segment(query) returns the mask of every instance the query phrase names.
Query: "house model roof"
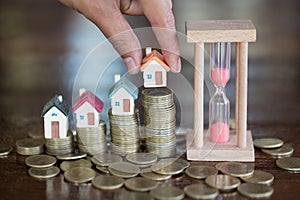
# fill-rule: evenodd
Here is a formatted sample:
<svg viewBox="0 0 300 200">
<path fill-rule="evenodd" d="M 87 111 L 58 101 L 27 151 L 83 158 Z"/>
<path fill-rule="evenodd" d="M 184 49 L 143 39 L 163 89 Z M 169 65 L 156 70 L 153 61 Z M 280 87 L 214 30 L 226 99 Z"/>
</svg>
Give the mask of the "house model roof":
<svg viewBox="0 0 300 200">
<path fill-rule="evenodd" d="M 56 107 L 58 109 L 66 116 L 68 116 L 69 112 L 69 108 L 68 104 L 67 104 L 62 100 L 62 96 L 60 95 L 55 95 L 51 100 L 47 102 L 43 108 L 41 116 L 43 117 L 52 107 Z"/>
<path fill-rule="evenodd" d="M 73 112 L 77 112 L 75 111 L 82 106 L 85 102 L 87 102 L 93 106 L 97 111 L 97 112 L 101 113 L 103 108 L 103 103 L 96 95 L 89 91 L 84 91 L 80 96 L 74 103 L 73 110 Z"/>
<path fill-rule="evenodd" d="M 140 68 L 140 71 L 144 71 L 146 67 L 150 64 L 150 62 L 154 60 L 158 62 L 166 71 L 170 71 L 170 68 L 165 62 L 162 55 L 157 51 L 155 50 L 154 49 L 151 53 L 147 54 L 145 58 L 143 59 L 142 64 Z"/>
<path fill-rule="evenodd" d="M 137 99 L 138 97 L 138 88 L 131 82 L 125 78 L 123 77 L 112 86 L 109 91 L 108 98 L 111 99 L 112 97 L 119 89 L 124 88 L 128 93 L 132 95 L 134 99 Z"/>
</svg>

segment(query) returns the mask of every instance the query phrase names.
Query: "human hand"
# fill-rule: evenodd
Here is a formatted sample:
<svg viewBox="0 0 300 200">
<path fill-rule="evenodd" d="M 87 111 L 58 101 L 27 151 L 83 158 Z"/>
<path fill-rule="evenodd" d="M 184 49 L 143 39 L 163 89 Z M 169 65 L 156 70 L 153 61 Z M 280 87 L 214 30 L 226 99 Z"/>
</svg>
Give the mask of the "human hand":
<svg viewBox="0 0 300 200">
<path fill-rule="evenodd" d="M 87 18 L 97 25 L 104 35 L 108 38 L 115 48 L 123 58 L 129 73 L 138 73 L 142 60 L 142 55 L 140 42 L 123 15 L 123 14 L 130 15 L 145 15 L 150 22 L 157 39 L 161 47 L 162 53 L 166 62 L 170 67 L 172 72 L 176 72 L 177 73 L 181 71 L 181 61 L 179 55 L 179 46 L 176 31 L 174 18 L 172 10 L 172 0 L 59 0 L 59 1 L 83 14 Z"/>
</svg>

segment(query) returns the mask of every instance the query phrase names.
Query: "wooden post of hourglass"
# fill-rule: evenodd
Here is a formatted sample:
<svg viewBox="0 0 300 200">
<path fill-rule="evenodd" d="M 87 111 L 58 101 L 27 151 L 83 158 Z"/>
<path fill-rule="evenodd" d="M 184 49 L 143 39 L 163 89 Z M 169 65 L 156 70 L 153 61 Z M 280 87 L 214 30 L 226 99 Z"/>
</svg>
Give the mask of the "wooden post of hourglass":
<svg viewBox="0 0 300 200">
<path fill-rule="evenodd" d="M 207 20 L 203 21 L 187 21 L 186 26 L 187 42 L 195 44 L 194 55 L 195 68 L 194 81 L 194 121 L 194 133 L 193 137 L 187 137 L 187 158 L 190 160 L 217 161 L 243 161 L 245 162 L 254 161 L 254 151 L 251 132 L 247 130 L 247 105 L 248 53 L 248 42 L 254 42 L 256 39 L 256 29 L 250 20 Z M 212 144 L 206 136 L 203 128 L 204 120 L 204 100 L 204 43 L 213 43 L 215 42 L 227 42 L 236 43 L 236 120 L 236 134 L 230 134 L 230 140 L 228 143 L 220 144 Z"/>
</svg>

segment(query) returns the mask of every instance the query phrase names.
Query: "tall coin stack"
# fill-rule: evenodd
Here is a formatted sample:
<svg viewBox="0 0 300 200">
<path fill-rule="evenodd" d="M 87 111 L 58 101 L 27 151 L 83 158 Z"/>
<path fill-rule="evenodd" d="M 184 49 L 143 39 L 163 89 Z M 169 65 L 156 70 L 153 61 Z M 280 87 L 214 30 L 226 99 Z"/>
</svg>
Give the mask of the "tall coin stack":
<svg viewBox="0 0 300 200">
<path fill-rule="evenodd" d="M 46 153 L 52 155 L 58 155 L 70 153 L 74 152 L 74 139 L 73 135 L 71 131 L 68 131 L 67 137 L 65 138 L 45 138 Z"/>
<path fill-rule="evenodd" d="M 176 155 L 176 135 L 175 131 L 176 119 L 175 117 L 176 111 L 173 98 L 173 93 L 170 89 L 166 88 L 153 88 L 149 89 L 144 89 L 142 92 L 142 103 L 144 110 L 145 135 L 146 137 L 146 147 L 148 152 L 156 154 L 160 157 L 170 157 Z"/>
<path fill-rule="evenodd" d="M 133 115 L 113 115 L 111 109 L 110 109 L 108 113 L 110 122 L 111 144 L 112 153 L 113 152 L 117 154 L 124 155 L 128 153 L 138 152 L 139 148 L 140 148 L 139 129 L 138 111 L 137 109 Z"/>
<path fill-rule="evenodd" d="M 106 152 L 107 151 L 106 130 L 106 125 L 105 121 L 101 120 L 100 119 L 99 126 L 97 127 L 92 127 L 82 128 L 78 127 L 76 128 L 77 134 L 77 144 L 80 151 L 80 152 L 89 154 L 90 155 L 94 155 Z"/>
</svg>

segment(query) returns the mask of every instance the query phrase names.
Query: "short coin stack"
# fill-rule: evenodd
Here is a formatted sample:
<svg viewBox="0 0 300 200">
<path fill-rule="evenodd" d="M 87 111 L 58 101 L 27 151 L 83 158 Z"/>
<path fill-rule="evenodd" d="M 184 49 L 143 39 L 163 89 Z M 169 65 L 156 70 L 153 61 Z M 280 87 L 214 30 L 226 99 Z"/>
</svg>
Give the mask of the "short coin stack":
<svg viewBox="0 0 300 200">
<path fill-rule="evenodd" d="M 139 128 L 138 113 L 137 109 L 133 115 L 113 115 L 110 109 L 108 113 L 110 122 L 111 144 L 111 149 L 114 153 L 122 155 L 129 153 L 136 152 L 138 152 L 140 146 L 139 133 Z"/>
<path fill-rule="evenodd" d="M 44 152 L 44 141 L 41 139 L 36 139 L 27 138 L 19 140 L 16 142 L 17 152 L 18 153 L 22 155 L 33 155 L 40 154 Z"/>
<path fill-rule="evenodd" d="M 155 88 L 153 89 L 144 89 L 142 92 L 142 104 L 144 109 L 145 131 L 146 141 L 146 145 L 147 151 L 156 154 L 160 157 L 170 157 L 176 155 L 176 136 L 175 131 L 176 119 L 175 117 L 176 111 L 173 98 L 173 92 L 167 88 Z"/>
<path fill-rule="evenodd" d="M 45 138 L 46 153 L 52 155 L 57 155 L 70 153 L 74 152 L 74 139 L 73 135 L 71 131 L 69 131 L 66 138 Z"/>
<path fill-rule="evenodd" d="M 77 134 L 77 144 L 80 151 L 80 152 L 85 153 L 92 155 L 102 153 L 107 151 L 106 131 L 106 125 L 104 121 L 100 119 L 99 126 L 97 127 L 80 128 L 78 127 L 76 128 Z"/>
</svg>

